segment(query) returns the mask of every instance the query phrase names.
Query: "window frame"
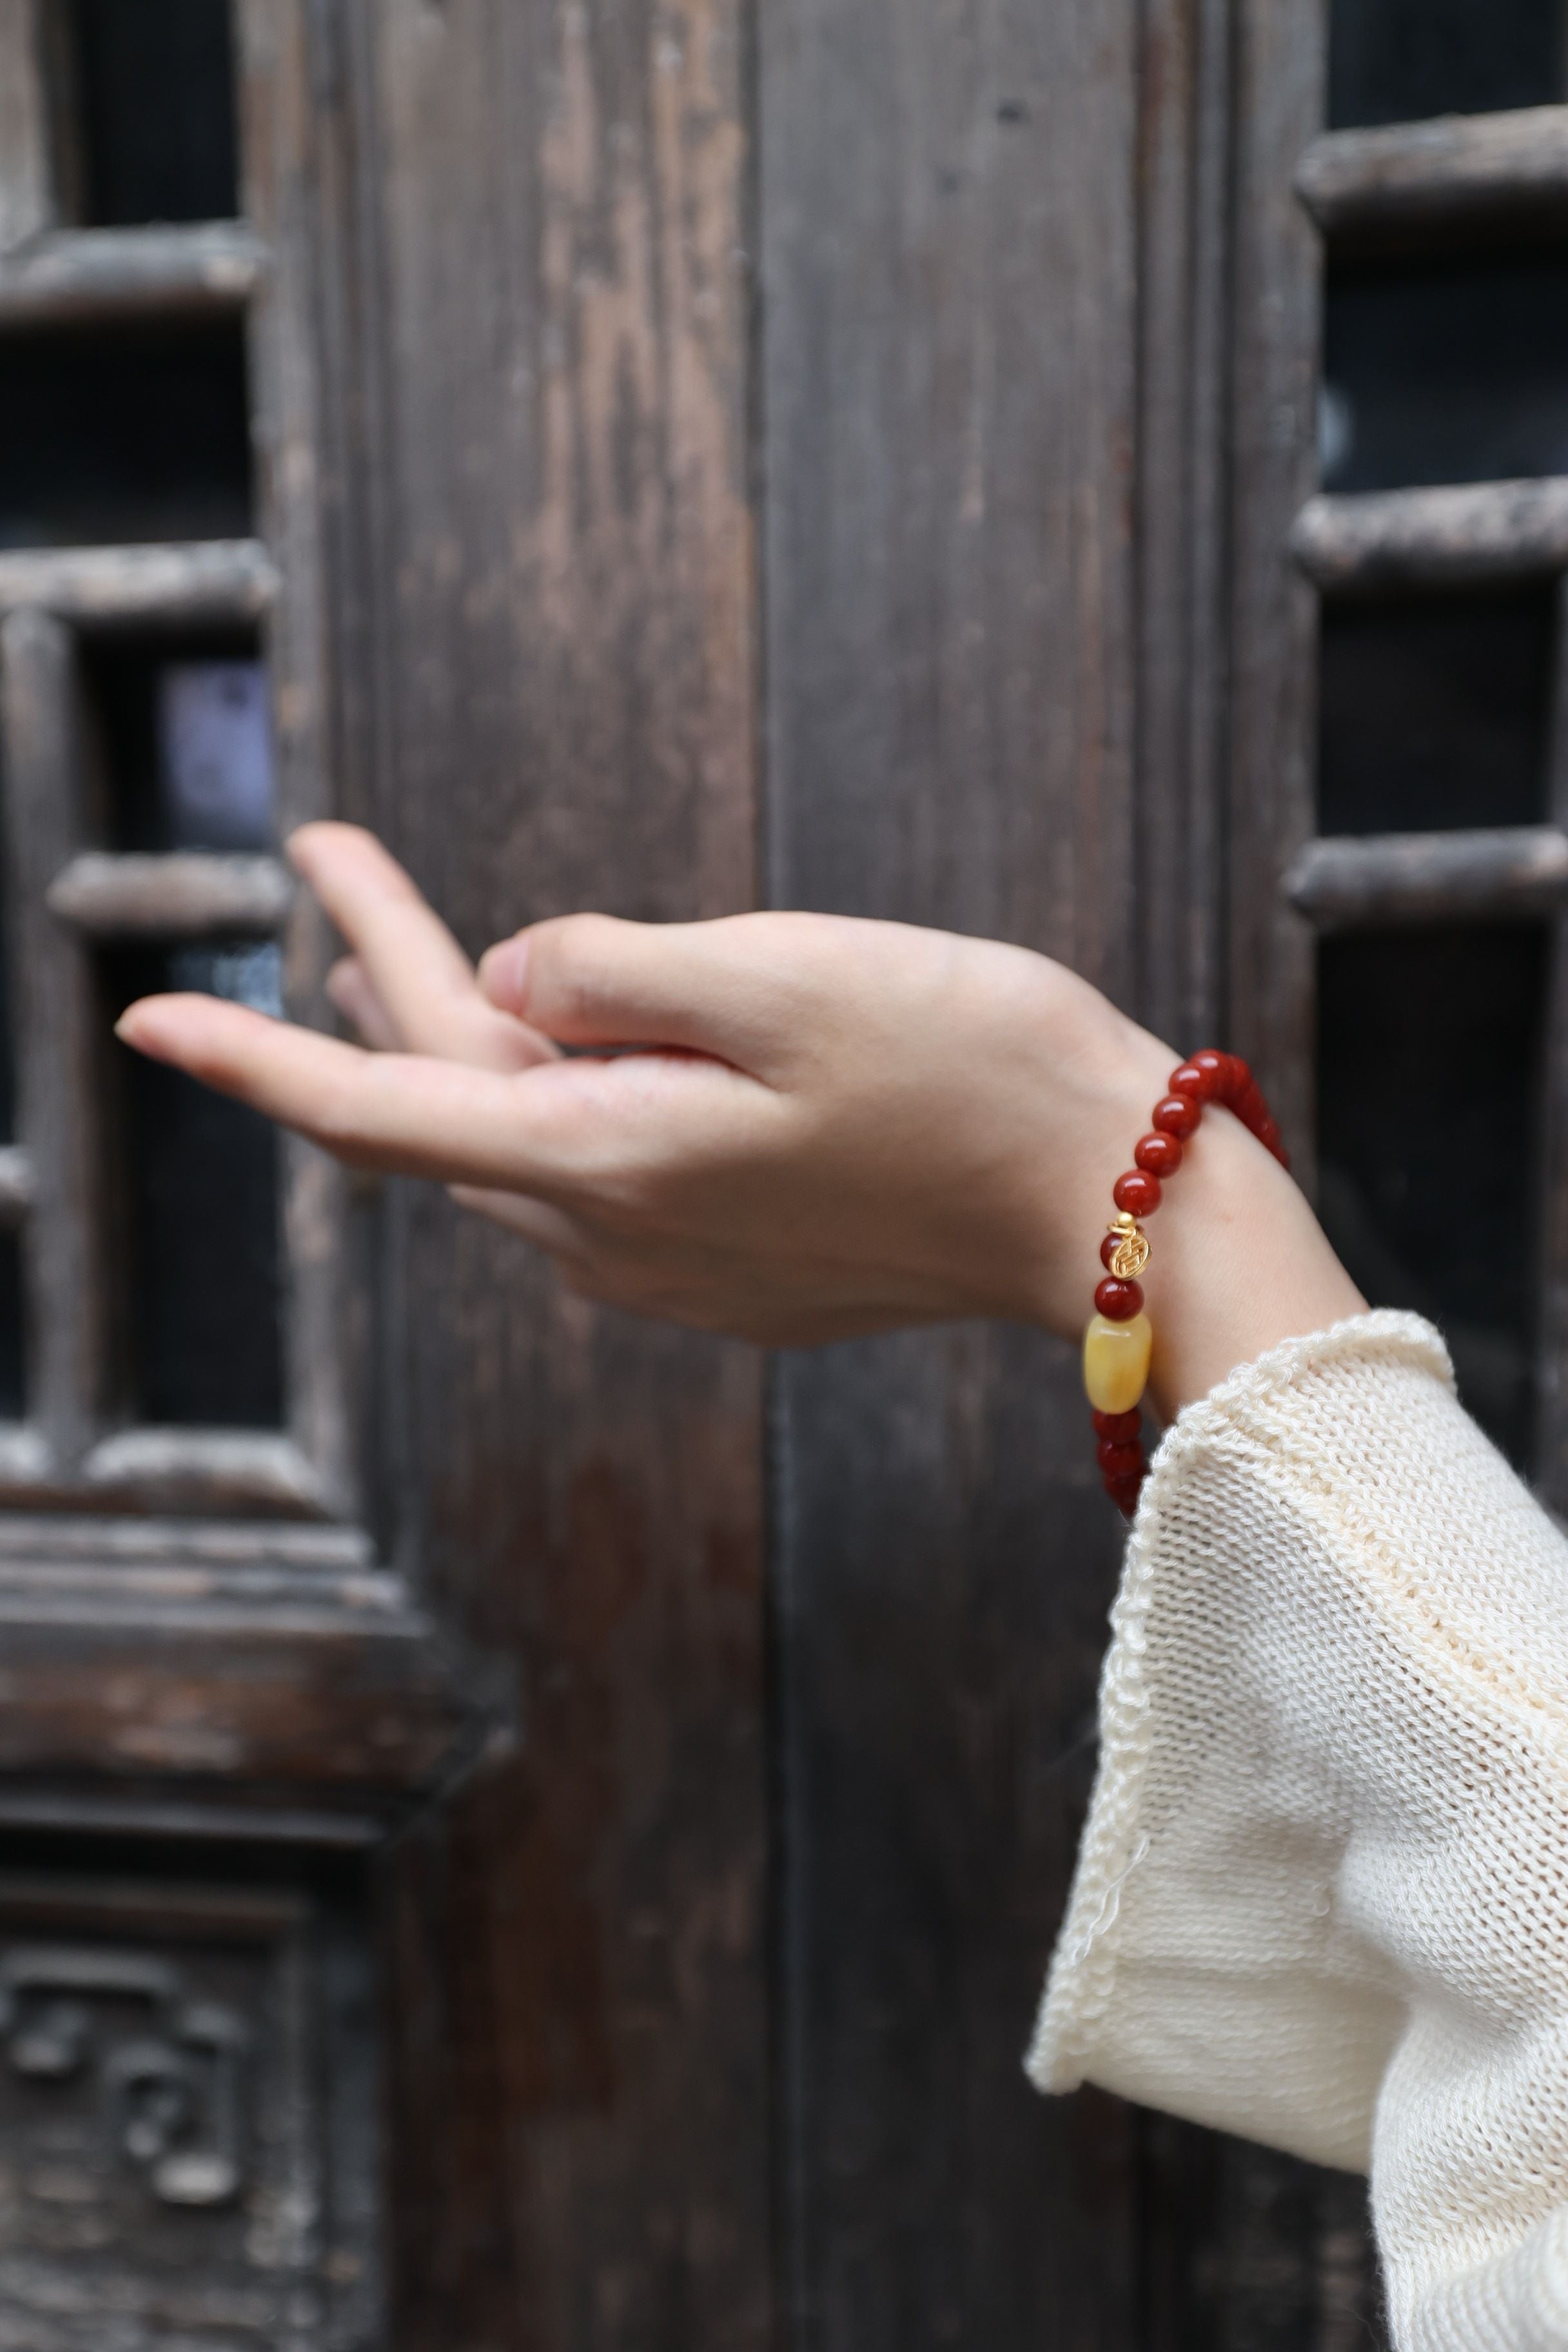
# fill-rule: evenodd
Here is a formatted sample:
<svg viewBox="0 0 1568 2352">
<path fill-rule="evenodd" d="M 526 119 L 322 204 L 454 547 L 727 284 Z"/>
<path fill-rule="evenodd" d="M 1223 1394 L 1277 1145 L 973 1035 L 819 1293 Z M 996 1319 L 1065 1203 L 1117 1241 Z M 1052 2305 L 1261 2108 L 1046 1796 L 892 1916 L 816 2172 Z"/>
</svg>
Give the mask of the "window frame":
<svg viewBox="0 0 1568 2352">
<path fill-rule="evenodd" d="M 48 320 L 211 314 L 242 319 L 249 363 L 258 510 L 252 540 L 155 547 L 42 550 L 0 555 L 0 729 L 18 1079 L 18 1143 L 0 1157 L 0 1217 L 20 1230 L 28 1333 L 26 1421 L 0 1431 L 0 1507 L 320 1521 L 322 1560 L 368 1557 L 355 1456 L 357 1419 L 342 1276 L 349 1206 L 344 1178 L 321 1153 L 285 1137 L 280 1169 L 285 1420 L 281 1432 L 205 1431 L 128 1424 L 106 1404 L 112 1339 L 99 1030 L 89 963 L 97 944 L 121 937 L 174 939 L 241 929 L 281 939 L 288 1008 L 296 1018 L 326 1018 L 327 928 L 275 860 L 195 856 L 133 859 L 89 851 L 86 824 L 80 643 L 98 630 L 236 622 L 257 627 L 271 680 L 280 831 L 329 813 L 327 685 L 319 516 L 320 436 L 316 291 L 308 206 L 306 32 L 299 0 L 235 0 L 243 217 L 177 227 L 72 229 L 50 167 L 50 89 L 44 43 L 47 0 L 0 0 L 0 84 L 8 91 L 0 149 L 0 330 Z"/>
<path fill-rule="evenodd" d="M 1549 1507 L 1568 1511 L 1568 478 L 1337 494 L 1319 490 L 1316 423 L 1327 257 L 1335 245 L 1411 239 L 1437 253 L 1447 236 L 1502 242 L 1514 226 L 1552 215 L 1568 239 L 1568 105 L 1326 132 L 1328 9 L 1321 0 L 1285 35 L 1258 0 L 1243 0 L 1237 118 L 1231 735 L 1229 784 L 1230 1013 L 1235 1043 L 1265 1074 L 1309 1191 L 1315 1188 L 1315 965 L 1320 933 L 1362 925 L 1546 919 L 1552 929 L 1540 1165 L 1535 1481 Z M 1318 617 L 1324 599 L 1556 581 L 1555 671 L 1544 823 L 1536 826 L 1326 838 L 1316 828 Z"/>
</svg>

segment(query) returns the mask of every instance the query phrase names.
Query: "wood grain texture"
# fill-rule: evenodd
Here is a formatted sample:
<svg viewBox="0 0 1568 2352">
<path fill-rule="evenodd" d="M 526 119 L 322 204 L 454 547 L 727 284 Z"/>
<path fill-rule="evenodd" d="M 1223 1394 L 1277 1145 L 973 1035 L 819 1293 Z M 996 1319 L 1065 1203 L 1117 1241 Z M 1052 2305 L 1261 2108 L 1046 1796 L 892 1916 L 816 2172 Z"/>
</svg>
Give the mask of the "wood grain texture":
<svg viewBox="0 0 1568 2352">
<path fill-rule="evenodd" d="M 0 1779 L 31 1789 L 102 1787 L 122 1779 L 160 1780 L 166 1799 L 182 1784 L 233 1801 L 247 1785 L 292 1790 L 296 1803 L 316 1793 L 428 1795 L 477 1753 L 489 1720 L 500 1721 L 505 1695 L 498 1677 L 480 1686 L 393 1580 L 349 1580 L 341 1591 L 319 1570 L 275 1575 L 255 1591 L 216 1571 L 175 1577 L 72 1569 L 50 1560 L 37 1573 L 14 1561 L 0 1570 L 1 1685 Z"/>
<path fill-rule="evenodd" d="M 845 6 L 833 0 L 773 0 L 759 16 L 770 887 L 774 900 L 986 932 L 1055 951 L 1128 1001 L 1139 983 L 1133 926 L 1134 456 L 1139 418 L 1136 16 L 1115 4 Z M 784 1360 L 776 1374 L 774 1438 L 784 2221 L 791 2342 L 821 2352 L 1047 2343 L 1067 2352 L 1131 2343 L 1136 2294 L 1131 2118 L 1108 2102 L 1038 2103 L 1019 2061 L 1065 1890 L 1090 1759 L 1094 1686 L 1117 1539 L 1082 1441 L 1082 1408 L 1068 1352 L 1026 1333 L 962 1328 Z M 1163 451 L 1184 443 L 1185 387 L 1161 425 Z M 1173 522 L 1161 559 L 1181 569 Z"/>
<path fill-rule="evenodd" d="M 1317 484 L 1316 422 L 1321 325 L 1321 258 L 1316 236 L 1292 190 L 1294 165 L 1323 122 L 1328 15 L 1322 0 L 1281 11 L 1264 0 L 1237 0 L 1235 26 L 1237 68 L 1236 218 L 1229 664 L 1231 688 L 1228 820 L 1230 961 L 1226 1044 L 1253 1064 L 1289 1141 L 1296 1173 L 1310 1191 L 1313 1182 L 1312 950 L 1310 935 L 1279 898 L 1278 878 L 1314 830 L 1316 598 L 1289 559 L 1290 527 Z"/>
<path fill-rule="evenodd" d="M 1138 920 L 1169 929 L 1167 865 L 1184 875 L 1186 920 L 1200 927 L 1218 918 L 1227 951 L 1213 1000 L 1200 1006 L 1223 1041 L 1253 1061 L 1286 1129 L 1298 1174 L 1312 1182 L 1313 938 L 1279 892 L 1280 877 L 1314 830 L 1316 600 L 1290 560 L 1290 527 L 1314 487 L 1321 254 L 1292 186 L 1295 163 L 1321 125 L 1327 26 L 1321 4 L 1279 11 L 1262 0 L 1226 0 L 1213 37 L 1225 45 L 1228 108 L 1209 139 L 1226 189 L 1206 267 L 1226 287 L 1226 381 L 1209 415 L 1223 446 L 1223 484 L 1207 526 L 1215 536 L 1225 624 L 1195 655 L 1211 671 L 1195 690 L 1217 700 L 1225 807 L 1212 832 L 1218 852 L 1206 872 L 1177 858 L 1143 866 Z M 1163 2118 L 1142 2118 L 1137 2168 L 1140 2352 L 1331 2352 L 1376 2341 L 1377 2296 L 1362 2186 Z M 1160 619 L 1179 643 L 1193 625 L 1188 614 L 1168 600 Z M 1168 352 L 1154 347 L 1148 365 L 1167 366 Z M 1150 769 L 1144 788 L 1159 791 L 1159 769 Z"/>
<path fill-rule="evenodd" d="M 753 897 L 753 575 L 747 480 L 741 26 L 726 0 L 600 9 L 498 0 L 354 0 L 312 12 L 324 356 L 336 761 L 347 814 L 375 823 L 471 948 L 531 917 L 594 901 L 652 919 L 735 909 Z M 526 1746 L 400 1847 L 386 1910 L 397 2345 L 759 2352 L 769 2337 L 758 1369 L 754 1360 L 567 1302 L 504 1235 L 458 1220 L 439 1197 L 391 1188 L 384 1214 L 384 1507 L 389 1540 L 454 1626 L 521 1672 Z"/>
<path fill-rule="evenodd" d="M 1310 143 L 1296 172 L 1296 190 L 1321 232 L 1338 240 L 1363 240 L 1414 231 L 1451 235 L 1498 224 L 1513 225 L 1543 213 L 1560 217 L 1568 211 L 1568 106 L 1549 106 L 1492 115 L 1461 116 L 1325 133 Z"/>
<path fill-rule="evenodd" d="M 1139 420 L 1136 455 L 1138 649 L 1135 691 L 1137 821 L 1134 833 L 1136 986 L 1131 1008 L 1183 1051 L 1216 1034 L 1226 963 L 1224 866 L 1229 487 L 1231 32 L 1230 0 L 1162 0 L 1143 11 L 1139 72 Z"/>
</svg>

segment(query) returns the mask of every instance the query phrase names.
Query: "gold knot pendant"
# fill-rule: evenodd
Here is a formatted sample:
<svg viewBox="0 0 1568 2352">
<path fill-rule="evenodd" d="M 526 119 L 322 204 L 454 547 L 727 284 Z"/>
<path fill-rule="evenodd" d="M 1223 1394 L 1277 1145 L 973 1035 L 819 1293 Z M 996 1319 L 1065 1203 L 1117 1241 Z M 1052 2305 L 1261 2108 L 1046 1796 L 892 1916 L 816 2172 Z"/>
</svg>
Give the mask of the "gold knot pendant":
<svg viewBox="0 0 1568 2352">
<path fill-rule="evenodd" d="M 1121 1212 L 1109 1228 L 1111 1236 L 1119 1236 L 1118 1245 L 1109 1257 L 1109 1271 L 1119 1280 L 1135 1280 L 1143 1274 L 1151 1259 L 1151 1245 L 1147 1236 L 1129 1213 Z"/>
</svg>

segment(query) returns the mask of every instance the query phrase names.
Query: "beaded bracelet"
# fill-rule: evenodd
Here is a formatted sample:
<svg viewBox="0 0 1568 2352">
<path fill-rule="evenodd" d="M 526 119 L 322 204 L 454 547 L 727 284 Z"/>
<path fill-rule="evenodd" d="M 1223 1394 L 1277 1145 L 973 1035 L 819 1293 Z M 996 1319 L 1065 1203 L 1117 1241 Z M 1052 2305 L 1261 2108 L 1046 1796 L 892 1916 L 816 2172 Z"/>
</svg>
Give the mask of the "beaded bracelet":
<svg viewBox="0 0 1568 2352">
<path fill-rule="evenodd" d="M 1289 1162 L 1277 1125 L 1247 1063 L 1231 1055 L 1206 1049 L 1194 1055 L 1173 1072 L 1167 1095 L 1154 1107 L 1151 1131 L 1135 1147 L 1135 1167 L 1118 1180 L 1112 1193 L 1118 1213 L 1100 1246 L 1106 1275 L 1095 1293 L 1096 1313 L 1086 1328 L 1083 1378 L 1093 1412 L 1099 1462 L 1106 1491 L 1126 1516 L 1132 1516 L 1148 1466 L 1142 1441 L 1141 1404 L 1150 1368 L 1153 1336 L 1140 1280 L 1152 1255 L 1140 1219 L 1152 1215 L 1162 1204 L 1162 1181 L 1176 1173 L 1208 1103 L 1219 1103 L 1231 1111 L 1287 1170 Z"/>
</svg>

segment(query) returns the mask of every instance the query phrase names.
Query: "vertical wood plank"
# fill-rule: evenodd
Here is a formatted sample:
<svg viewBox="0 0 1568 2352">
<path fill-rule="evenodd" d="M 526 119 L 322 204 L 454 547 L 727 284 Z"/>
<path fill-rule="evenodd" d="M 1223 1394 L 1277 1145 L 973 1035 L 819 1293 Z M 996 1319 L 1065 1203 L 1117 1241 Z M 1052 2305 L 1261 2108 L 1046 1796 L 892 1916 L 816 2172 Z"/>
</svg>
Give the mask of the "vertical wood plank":
<svg viewBox="0 0 1568 2352">
<path fill-rule="evenodd" d="M 1232 224 L 1232 0 L 1149 0 L 1142 15 L 1138 83 L 1140 171 L 1136 754 L 1136 937 L 1141 956 L 1135 1009 L 1145 1022 L 1184 1052 L 1219 1034 L 1226 977 L 1226 801 Z"/>
<path fill-rule="evenodd" d="M 1292 192 L 1295 163 L 1323 121 L 1328 16 L 1322 2 L 1284 10 L 1264 0 L 1240 0 L 1237 19 L 1238 145 L 1236 170 L 1235 511 L 1231 607 L 1230 973 L 1229 1042 L 1256 1066 L 1289 1141 L 1297 1175 L 1312 1184 L 1314 940 L 1307 925 L 1282 903 L 1279 878 L 1314 825 L 1317 600 L 1288 554 L 1289 526 L 1317 481 L 1316 415 L 1321 330 L 1321 256 L 1316 234 Z"/>
<path fill-rule="evenodd" d="M 945 7 L 773 0 L 759 16 L 770 886 L 774 899 L 999 934 L 1061 955 L 1126 999 L 1138 982 L 1132 925 L 1132 491 L 1137 404 L 1135 11 L 1093 0 L 1045 9 L 997 0 Z M 1019 2063 L 1065 1889 L 1091 1759 L 1094 1690 L 1117 1537 L 1085 1470 L 1080 1410 L 1067 1352 L 1024 1333 L 959 1328 L 784 1360 L 774 1390 L 784 2219 L 794 2343 L 816 2352 L 1046 2343 L 1068 2352 L 1130 2344 L 1134 2290 L 1131 2118 L 1109 2101 L 1037 2102 Z"/>
<path fill-rule="evenodd" d="M 45 891 L 84 838 L 84 786 L 77 647 L 68 625 L 41 611 L 22 610 L 0 624 L 0 743 L 5 771 L 5 838 L 17 1066 L 19 1139 L 33 1158 L 37 1198 L 24 1237 L 29 1419 L 38 1426 L 57 1475 L 75 1472 L 106 1404 L 108 1292 L 98 1118 L 105 1081 L 90 962 L 80 938 L 55 920 L 45 906 Z"/>
<path fill-rule="evenodd" d="M 278 568 L 281 591 L 268 620 L 267 643 L 278 760 L 279 824 L 282 833 L 334 810 L 328 677 L 333 656 L 321 545 L 325 439 L 320 382 L 326 303 L 318 265 L 325 207 L 313 102 L 319 77 L 309 0 L 240 0 L 237 18 L 243 213 L 267 242 L 269 265 L 247 321 L 259 529 Z M 363 1433 L 351 1401 L 352 1307 L 344 1293 L 350 1217 L 345 1177 L 328 1158 L 293 1137 L 281 1139 L 287 1392 L 289 1432 L 316 1470 L 331 1506 L 346 1515 L 364 1508 L 360 1476 Z M 294 1017 L 331 1022 L 323 983 L 332 950 L 326 929 L 310 900 L 301 899 L 286 939 L 286 997 Z M 330 36 L 318 13 L 317 44 Z"/>
<path fill-rule="evenodd" d="M 49 225 L 53 212 L 41 9 L 47 0 L 0 0 L 0 253 Z"/>
<path fill-rule="evenodd" d="M 1195 527 L 1215 550 L 1226 619 L 1198 667 L 1220 709 L 1226 794 L 1218 829 L 1227 961 L 1215 1006 L 1219 1033 L 1257 1066 L 1286 1129 L 1298 1176 L 1312 1183 L 1315 949 L 1310 930 L 1280 900 L 1279 876 L 1315 825 L 1317 604 L 1288 554 L 1289 526 L 1317 481 L 1316 421 L 1321 278 L 1319 242 L 1292 191 L 1296 160 L 1322 124 L 1328 12 L 1321 5 L 1281 12 L 1262 0 L 1227 0 L 1208 24 L 1228 47 L 1232 128 L 1223 216 L 1205 232 L 1230 285 L 1229 384 L 1217 388 L 1226 440 L 1222 496 Z M 1376 2342 L 1379 2305 L 1363 2183 L 1160 2117 L 1145 2122 L 1142 2181 L 1145 2352 L 1331 2352 Z M 1163 878 L 1150 875 L 1146 905 L 1156 924 Z"/>
<path fill-rule="evenodd" d="M 334 735 L 348 812 L 378 825 L 472 948 L 534 916 L 591 902 L 656 919 L 742 908 L 754 895 L 753 589 L 745 439 L 744 138 L 739 21 L 728 0 L 639 0 L 594 12 L 563 0 L 350 0 L 317 12 L 316 103 L 338 149 L 323 177 L 322 267 L 342 267 L 342 299 L 324 327 L 331 604 L 346 677 Z M 388 1483 L 403 1514 L 394 1540 L 449 1621 L 520 1676 L 526 1741 L 400 1851 L 387 1888 L 396 2342 L 411 2346 L 760 2352 L 769 2335 L 758 1368 L 752 1356 L 646 1328 L 559 1297 L 520 1248 L 427 1193 L 390 1187 L 386 1202 Z"/>
</svg>

